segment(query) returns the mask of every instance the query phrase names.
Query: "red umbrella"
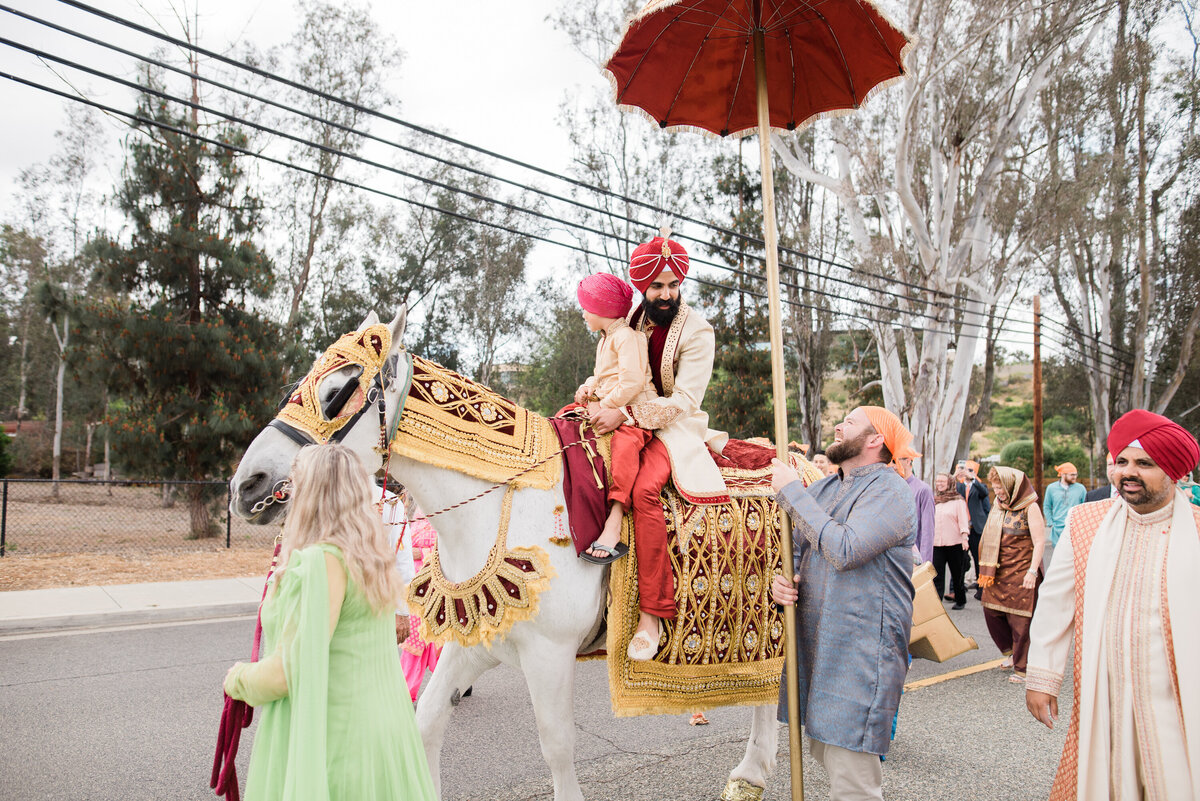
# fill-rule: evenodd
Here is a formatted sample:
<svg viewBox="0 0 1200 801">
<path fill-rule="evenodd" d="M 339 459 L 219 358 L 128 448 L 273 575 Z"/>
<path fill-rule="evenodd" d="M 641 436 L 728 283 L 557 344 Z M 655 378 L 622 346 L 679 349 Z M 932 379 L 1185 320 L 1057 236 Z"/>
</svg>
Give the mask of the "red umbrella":
<svg viewBox="0 0 1200 801">
<path fill-rule="evenodd" d="M 859 107 L 874 88 L 904 75 L 903 56 L 909 39 L 866 0 L 652 0 L 630 23 L 621 44 L 606 66 L 615 79 L 617 105 L 646 112 L 662 127 L 691 126 L 723 136 L 757 129 L 760 123 L 756 93 L 755 42 L 762 38 L 770 127 L 791 131 L 822 114 Z"/>
<path fill-rule="evenodd" d="M 780 459 L 786 459 L 787 431 L 776 224 L 769 134 L 771 129 L 795 130 L 820 115 L 859 108 L 873 89 L 904 75 L 903 59 L 910 39 L 866 0 L 651 0 L 630 22 L 621 44 L 606 65 L 613 78 L 618 106 L 645 112 L 663 128 L 694 127 L 722 136 L 758 131 L 760 142 L 776 446 Z M 788 693 L 793 798 L 803 798 L 802 758 L 799 743 L 797 693 Z M 786 647 L 788 686 L 797 686 L 795 647 Z M 792 565 L 791 539 L 786 526 L 781 548 L 784 566 Z M 795 607 L 785 607 L 786 631 L 795 631 Z"/>
</svg>

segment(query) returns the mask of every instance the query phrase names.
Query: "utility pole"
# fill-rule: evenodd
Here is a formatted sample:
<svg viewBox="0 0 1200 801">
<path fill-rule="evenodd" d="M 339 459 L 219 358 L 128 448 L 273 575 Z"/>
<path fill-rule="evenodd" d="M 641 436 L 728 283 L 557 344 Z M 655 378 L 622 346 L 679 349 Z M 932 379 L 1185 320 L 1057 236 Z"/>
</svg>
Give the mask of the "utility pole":
<svg viewBox="0 0 1200 801">
<path fill-rule="evenodd" d="M 1035 295 L 1033 302 L 1033 441 L 1034 485 L 1038 498 L 1038 502 L 1042 503 L 1043 487 L 1043 422 L 1042 399 L 1042 370 L 1040 349 L 1041 339 L 1041 302 L 1040 295 Z"/>
</svg>

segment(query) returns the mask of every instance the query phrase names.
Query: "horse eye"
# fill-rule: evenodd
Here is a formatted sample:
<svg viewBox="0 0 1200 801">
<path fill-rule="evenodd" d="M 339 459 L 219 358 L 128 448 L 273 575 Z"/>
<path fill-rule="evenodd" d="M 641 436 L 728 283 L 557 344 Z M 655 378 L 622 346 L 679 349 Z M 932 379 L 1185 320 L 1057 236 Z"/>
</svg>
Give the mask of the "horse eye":
<svg viewBox="0 0 1200 801">
<path fill-rule="evenodd" d="M 334 394 L 323 402 L 323 414 L 326 419 L 332 419 L 337 417 L 358 388 L 359 380 L 364 369 L 359 367 Z"/>
</svg>

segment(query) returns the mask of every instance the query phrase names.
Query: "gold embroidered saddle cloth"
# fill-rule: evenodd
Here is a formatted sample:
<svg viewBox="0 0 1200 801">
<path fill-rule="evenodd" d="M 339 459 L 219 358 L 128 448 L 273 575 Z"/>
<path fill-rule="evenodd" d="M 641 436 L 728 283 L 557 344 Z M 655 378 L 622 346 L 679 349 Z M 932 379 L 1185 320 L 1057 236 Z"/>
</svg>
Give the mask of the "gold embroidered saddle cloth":
<svg viewBox="0 0 1200 801">
<path fill-rule="evenodd" d="M 772 449 L 731 441 L 725 452 L 735 459 L 717 459 L 732 497 L 728 504 L 694 506 L 684 502 L 669 483 L 662 496 L 668 531 L 668 547 L 676 584 L 676 619 L 663 622 L 659 653 L 652 661 L 634 662 L 625 657 L 628 644 L 636 628 L 638 613 L 636 537 L 631 544 L 629 556 L 614 563 L 611 570 L 607 644 L 612 709 L 617 716 L 689 712 L 718 706 L 776 704 L 784 658 L 784 621 L 770 597 L 769 588 L 774 575 L 782 573 L 779 515 L 770 481 Z M 823 475 L 797 453 L 790 459 L 808 485 Z M 630 543 L 631 516 L 626 515 L 621 538 Z M 741 453 L 741 444 L 758 451 Z"/>
</svg>

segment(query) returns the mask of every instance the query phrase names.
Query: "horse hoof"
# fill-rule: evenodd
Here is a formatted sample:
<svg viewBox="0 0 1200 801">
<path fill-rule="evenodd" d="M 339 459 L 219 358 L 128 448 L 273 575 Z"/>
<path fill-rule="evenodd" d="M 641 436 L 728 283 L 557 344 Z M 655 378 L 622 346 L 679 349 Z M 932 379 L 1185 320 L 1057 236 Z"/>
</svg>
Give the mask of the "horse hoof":
<svg viewBox="0 0 1200 801">
<path fill-rule="evenodd" d="M 720 797 L 720 801 L 759 801 L 763 798 L 764 788 L 753 784 L 743 779 L 734 779 L 730 778 L 727 783 Z"/>
</svg>

